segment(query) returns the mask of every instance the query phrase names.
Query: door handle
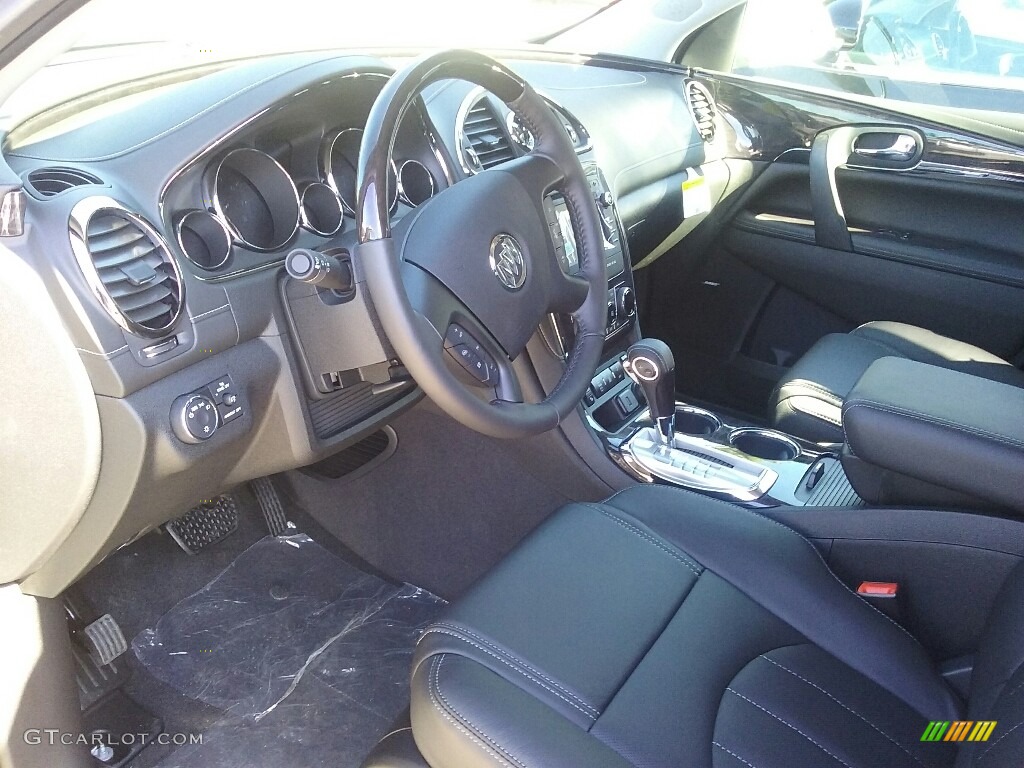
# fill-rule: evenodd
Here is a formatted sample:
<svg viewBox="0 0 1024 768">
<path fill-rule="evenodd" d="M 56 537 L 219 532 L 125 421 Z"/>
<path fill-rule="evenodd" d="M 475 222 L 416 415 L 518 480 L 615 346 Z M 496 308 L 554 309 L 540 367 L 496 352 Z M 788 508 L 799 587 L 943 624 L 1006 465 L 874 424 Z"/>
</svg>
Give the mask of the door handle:
<svg viewBox="0 0 1024 768">
<path fill-rule="evenodd" d="M 853 243 L 837 184 L 837 171 L 846 167 L 867 170 L 904 171 L 912 169 L 919 163 L 925 149 L 925 136 L 918 129 L 908 126 L 854 124 L 838 126 L 819 132 L 812 142 L 809 163 L 811 202 L 815 226 L 815 241 L 817 245 L 834 250 L 853 252 Z"/>
<path fill-rule="evenodd" d="M 865 134 L 858 137 L 853 150 L 854 154 L 877 161 L 883 161 L 901 163 L 906 163 L 912 161 L 918 153 L 919 149 L 918 139 L 913 134 L 899 133 L 893 137 L 891 144 L 881 147 L 868 147 L 861 144 L 865 136 L 885 134 Z"/>
</svg>

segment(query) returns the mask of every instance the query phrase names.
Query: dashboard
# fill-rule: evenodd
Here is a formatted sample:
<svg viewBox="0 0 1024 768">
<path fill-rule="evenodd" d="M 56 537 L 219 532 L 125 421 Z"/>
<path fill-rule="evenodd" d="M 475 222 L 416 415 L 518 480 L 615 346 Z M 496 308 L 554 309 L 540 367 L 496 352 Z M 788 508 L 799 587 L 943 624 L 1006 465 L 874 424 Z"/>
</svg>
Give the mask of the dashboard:
<svg viewBox="0 0 1024 768">
<path fill-rule="evenodd" d="M 55 595 L 105 554 L 197 504 L 249 479 L 316 462 L 374 430 L 422 397 L 381 330 L 358 264 L 354 221 L 356 170 L 368 112 L 398 61 L 320 54 L 278 56 L 184 71 L 82 100 L 30 119 L 4 137 L 3 160 L 23 182 L 24 235 L 4 242 L 39 272 L 89 382 L 102 433 L 98 476 L 86 501 L 54 538 L 25 549 L 22 560 L 8 562 L 4 580 L 23 579 L 25 590 Z M 460 180 L 486 171 L 532 150 L 534 137 L 498 99 L 466 82 L 444 81 L 428 88 L 406 113 L 392 149 L 388 189 L 393 225 Z M 610 342 L 636 323 L 626 230 L 615 203 L 612 177 L 630 154 L 602 157 L 584 120 L 556 94 L 560 82 L 574 88 L 589 68 L 557 62 L 523 60 L 524 76 L 553 78 L 544 93 L 586 169 L 602 219 L 609 277 L 607 334 Z M 345 290 L 290 278 L 283 267 L 290 252 L 327 255 L 346 272 Z M 564 201 L 555 193 L 544 204 L 561 269 L 572 275 L 580 269 L 576 240 Z M 573 330 L 567 318 L 553 318 L 544 339 L 552 355 L 563 356 Z M 599 80 L 634 88 L 647 80 L 626 70 L 607 69 Z"/>
<path fill-rule="evenodd" d="M 102 432 L 97 476 L 50 537 L 27 537 L 4 562 L 0 581 L 21 580 L 27 592 L 54 596 L 118 546 L 242 482 L 315 463 L 362 438 L 423 397 L 384 335 L 363 279 L 354 221 L 356 169 L 368 113 L 389 76 L 404 60 L 318 53 L 271 56 L 166 74 L 31 118 L 3 138 L 3 162 L 23 183 L 16 209 L 24 212 L 24 232 L 2 240 L 37 275 L 67 336 Z M 580 408 L 581 417 L 611 424 L 638 406 L 615 396 L 616 363 L 636 329 L 638 287 L 633 272 L 673 248 L 752 175 L 752 166 L 805 146 L 809 132 L 849 117 L 833 105 L 759 96 L 742 85 L 700 76 L 686 69 L 626 59 L 517 52 L 498 56 L 545 96 L 581 159 L 601 219 L 608 278 L 605 362 Z M 445 80 L 428 87 L 407 112 L 393 146 L 388 188 L 393 228 L 450 187 L 531 151 L 535 137 L 498 99 L 467 82 Z M 574 332 L 569 318 L 553 316 L 538 331 L 526 354 L 541 383 L 560 374 Z M 565 273 L 579 270 L 578 246 L 564 201 L 555 193 L 543 202 L 553 245 Z M 301 252 L 311 276 L 328 257 L 343 273 L 330 287 L 288 275 L 286 261 Z M 487 398 L 494 394 L 467 369 L 463 380 Z"/>
</svg>

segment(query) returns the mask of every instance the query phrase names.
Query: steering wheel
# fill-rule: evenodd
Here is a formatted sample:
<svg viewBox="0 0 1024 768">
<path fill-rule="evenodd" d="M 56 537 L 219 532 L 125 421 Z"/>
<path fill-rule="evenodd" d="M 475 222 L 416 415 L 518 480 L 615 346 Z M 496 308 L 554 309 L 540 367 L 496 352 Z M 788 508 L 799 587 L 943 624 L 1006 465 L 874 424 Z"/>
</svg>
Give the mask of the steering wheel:
<svg viewBox="0 0 1024 768">
<path fill-rule="evenodd" d="M 403 364 L 427 395 L 448 414 L 470 428 L 495 437 L 509 438 L 535 435 L 556 427 L 578 405 L 596 369 L 603 345 L 607 287 L 600 220 L 585 173 L 565 131 L 546 103 L 529 85 L 500 63 L 475 52 L 457 50 L 432 54 L 418 60 L 391 78 L 370 110 L 360 150 L 356 218 L 358 237 L 357 262 L 383 329 Z M 533 152 L 455 183 L 403 217 L 393 232 L 389 220 L 389 163 L 401 118 L 426 86 L 443 79 L 461 79 L 484 87 L 517 113 L 536 138 Z M 576 323 L 576 340 L 559 383 L 542 402 L 525 402 L 513 365 L 548 312 L 572 313 Z M 543 202 L 554 191 L 565 199 L 578 245 L 580 274 L 567 276 L 561 268 Z"/>
</svg>

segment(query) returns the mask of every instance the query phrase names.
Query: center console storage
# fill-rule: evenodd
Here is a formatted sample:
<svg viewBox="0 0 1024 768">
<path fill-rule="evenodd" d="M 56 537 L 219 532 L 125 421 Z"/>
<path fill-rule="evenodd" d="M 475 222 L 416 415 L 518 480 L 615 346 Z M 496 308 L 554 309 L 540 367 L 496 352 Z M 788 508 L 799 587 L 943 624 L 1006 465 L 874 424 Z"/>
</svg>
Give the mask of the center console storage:
<svg viewBox="0 0 1024 768">
<path fill-rule="evenodd" d="M 843 408 L 843 421 L 847 439 L 842 460 L 853 486 L 863 498 L 874 503 L 977 507 L 979 502 L 1024 512 L 1024 389 L 901 358 L 882 358 L 871 365 L 848 397 Z"/>
</svg>

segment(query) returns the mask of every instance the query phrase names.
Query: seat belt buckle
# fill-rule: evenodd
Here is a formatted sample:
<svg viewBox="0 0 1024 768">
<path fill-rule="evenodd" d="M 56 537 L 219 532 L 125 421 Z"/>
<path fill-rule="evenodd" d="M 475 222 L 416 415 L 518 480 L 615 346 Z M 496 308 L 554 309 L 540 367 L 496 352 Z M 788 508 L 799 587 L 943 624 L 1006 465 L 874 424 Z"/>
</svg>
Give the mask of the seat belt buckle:
<svg viewBox="0 0 1024 768">
<path fill-rule="evenodd" d="M 881 599 L 896 599 L 898 590 L 898 584 L 893 582 L 885 582 L 863 581 L 857 589 L 857 593 L 863 597 Z"/>
<path fill-rule="evenodd" d="M 862 581 L 857 590 L 857 594 L 883 613 L 898 622 L 902 620 L 901 600 L 898 582 L 890 582 Z"/>
</svg>

